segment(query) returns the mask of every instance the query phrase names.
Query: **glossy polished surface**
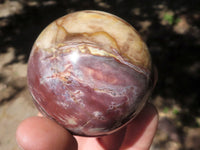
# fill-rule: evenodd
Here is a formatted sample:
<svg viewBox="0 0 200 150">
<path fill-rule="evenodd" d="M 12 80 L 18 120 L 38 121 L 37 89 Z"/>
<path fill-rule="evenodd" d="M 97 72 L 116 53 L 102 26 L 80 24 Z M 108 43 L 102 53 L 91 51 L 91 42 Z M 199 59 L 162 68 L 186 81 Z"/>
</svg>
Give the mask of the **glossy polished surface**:
<svg viewBox="0 0 200 150">
<path fill-rule="evenodd" d="M 86 136 L 96 136 L 109 134 L 119 129 L 127 123 L 138 114 L 145 104 L 151 92 L 153 82 L 151 68 L 151 59 L 147 47 L 133 27 L 121 19 L 108 13 L 97 11 L 82 11 L 67 15 L 51 23 L 39 36 L 34 45 L 29 59 L 28 70 L 28 82 L 30 91 L 39 110 L 45 115 L 55 120 L 74 134 Z"/>
</svg>

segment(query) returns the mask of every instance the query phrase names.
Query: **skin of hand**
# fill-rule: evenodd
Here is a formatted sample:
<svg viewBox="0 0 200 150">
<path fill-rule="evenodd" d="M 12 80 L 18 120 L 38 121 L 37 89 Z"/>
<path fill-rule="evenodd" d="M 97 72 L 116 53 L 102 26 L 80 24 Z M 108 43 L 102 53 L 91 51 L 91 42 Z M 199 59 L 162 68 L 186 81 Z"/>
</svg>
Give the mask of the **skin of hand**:
<svg viewBox="0 0 200 150">
<path fill-rule="evenodd" d="M 110 135 L 99 137 L 87 137 L 73 136 L 65 129 L 54 121 L 51 120 L 45 117 L 39 116 L 31 117 L 23 121 L 18 127 L 16 133 L 16 139 L 19 146 L 24 150 L 148 150 L 150 147 L 153 140 L 154 135 L 155 135 L 158 123 L 158 114 L 156 109 L 153 105 L 148 103 L 136 118 L 131 121 L 127 126 L 114 133 Z"/>
</svg>

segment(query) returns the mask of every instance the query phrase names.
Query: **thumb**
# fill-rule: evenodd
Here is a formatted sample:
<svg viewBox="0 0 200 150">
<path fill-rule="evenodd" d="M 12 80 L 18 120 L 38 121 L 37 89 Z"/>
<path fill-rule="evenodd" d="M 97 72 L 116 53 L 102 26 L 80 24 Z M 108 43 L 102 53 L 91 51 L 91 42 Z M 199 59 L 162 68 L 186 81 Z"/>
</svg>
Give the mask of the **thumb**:
<svg viewBox="0 0 200 150">
<path fill-rule="evenodd" d="M 65 129 L 53 121 L 44 117 L 30 117 L 22 122 L 18 127 L 17 131 L 16 132 L 16 139 L 18 144 L 22 149 L 27 150 L 77 150 L 77 143 L 74 137 Z"/>
</svg>

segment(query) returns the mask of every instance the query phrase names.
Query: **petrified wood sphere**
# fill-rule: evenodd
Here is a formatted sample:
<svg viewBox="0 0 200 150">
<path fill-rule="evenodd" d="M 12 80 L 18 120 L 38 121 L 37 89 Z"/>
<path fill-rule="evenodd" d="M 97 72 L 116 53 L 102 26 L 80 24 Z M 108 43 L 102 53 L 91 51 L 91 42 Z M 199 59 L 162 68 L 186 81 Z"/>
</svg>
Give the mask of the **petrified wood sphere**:
<svg viewBox="0 0 200 150">
<path fill-rule="evenodd" d="M 122 127 L 138 114 L 145 104 L 151 92 L 153 80 L 152 77 L 152 68 L 151 59 L 146 45 L 133 27 L 123 20 L 113 15 L 104 12 L 96 11 L 82 11 L 69 14 L 56 20 L 43 30 L 35 42 L 33 46 L 28 65 L 28 83 L 31 94 L 37 107 L 44 115 L 53 119 L 72 133 L 77 135 L 88 136 L 96 136 L 110 134 Z"/>
</svg>

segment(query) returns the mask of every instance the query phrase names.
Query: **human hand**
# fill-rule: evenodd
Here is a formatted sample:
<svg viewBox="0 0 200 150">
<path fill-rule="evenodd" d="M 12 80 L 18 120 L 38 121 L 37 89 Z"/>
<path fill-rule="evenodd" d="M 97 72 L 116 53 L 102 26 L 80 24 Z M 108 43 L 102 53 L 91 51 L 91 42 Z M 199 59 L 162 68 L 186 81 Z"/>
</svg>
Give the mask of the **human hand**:
<svg viewBox="0 0 200 150">
<path fill-rule="evenodd" d="M 59 125 L 55 122 L 47 118 L 43 117 L 31 117 L 23 121 L 19 126 L 16 132 L 16 138 L 19 145 L 22 149 L 27 150 L 147 150 L 150 148 L 153 138 L 155 134 L 158 122 L 158 114 L 155 108 L 152 104 L 147 104 L 138 116 L 125 127 L 114 133 L 113 134 L 101 137 L 87 137 L 73 136 L 65 129 Z"/>
</svg>

